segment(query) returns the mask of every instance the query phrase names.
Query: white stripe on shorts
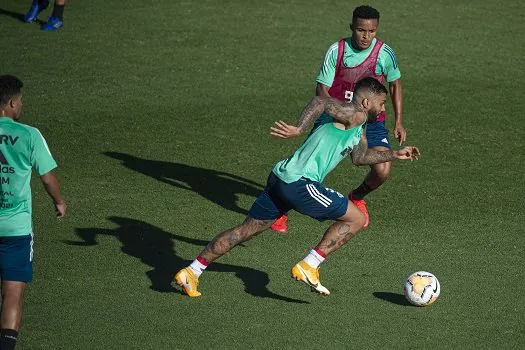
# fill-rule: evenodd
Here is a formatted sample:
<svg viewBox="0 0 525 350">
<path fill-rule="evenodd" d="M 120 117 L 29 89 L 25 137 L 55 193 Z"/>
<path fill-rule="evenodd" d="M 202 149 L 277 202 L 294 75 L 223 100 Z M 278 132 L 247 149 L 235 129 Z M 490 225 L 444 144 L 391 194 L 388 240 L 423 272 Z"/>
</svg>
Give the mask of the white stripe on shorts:
<svg viewBox="0 0 525 350">
<path fill-rule="evenodd" d="M 331 200 L 322 194 L 317 190 L 313 184 L 307 184 L 306 187 L 311 197 L 317 201 L 325 207 L 327 207 L 331 204 L 332 200 Z"/>
<path fill-rule="evenodd" d="M 33 242 L 34 235 L 33 237 L 33 232 L 31 232 L 31 236 L 30 249 L 30 260 L 28 261 L 32 262 L 33 258 L 33 248 L 34 240 Z"/>
</svg>

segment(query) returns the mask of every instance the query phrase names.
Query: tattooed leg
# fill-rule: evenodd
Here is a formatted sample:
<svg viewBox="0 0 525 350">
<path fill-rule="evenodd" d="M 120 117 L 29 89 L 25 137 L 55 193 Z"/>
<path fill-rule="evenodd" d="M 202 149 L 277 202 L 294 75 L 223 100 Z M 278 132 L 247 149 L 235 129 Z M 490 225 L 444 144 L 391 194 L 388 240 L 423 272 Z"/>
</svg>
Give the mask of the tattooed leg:
<svg viewBox="0 0 525 350">
<path fill-rule="evenodd" d="M 355 236 L 363 226 L 365 221 L 364 215 L 350 201 L 346 214 L 328 228 L 319 244 L 315 247 L 325 253 L 327 256 L 337 250 Z"/>
<path fill-rule="evenodd" d="M 248 216 L 242 224 L 221 233 L 214 237 L 200 254 L 201 257 L 210 263 L 228 252 L 237 245 L 252 238 L 254 236 L 270 227 L 276 220 L 258 220 Z"/>
</svg>

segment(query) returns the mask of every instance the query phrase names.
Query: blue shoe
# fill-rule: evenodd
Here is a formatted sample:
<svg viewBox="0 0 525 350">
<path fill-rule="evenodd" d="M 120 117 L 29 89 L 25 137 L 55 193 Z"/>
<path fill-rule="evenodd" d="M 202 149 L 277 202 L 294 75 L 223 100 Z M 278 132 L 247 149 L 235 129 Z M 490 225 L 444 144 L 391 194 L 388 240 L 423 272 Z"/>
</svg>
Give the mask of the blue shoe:
<svg viewBox="0 0 525 350">
<path fill-rule="evenodd" d="M 64 26 L 64 22 L 60 18 L 52 16 L 50 16 L 47 23 L 43 24 L 41 27 L 42 30 L 47 31 L 54 31 Z"/>
<path fill-rule="evenodd" d="M 24 17 L 24 22 L 29 23 L 31 23 L 36 20 L 40 12 L 41 12 L 46 9 L 49 5 L 49 1 L 46 1 L 41 4 L 40 5 L 38 1 L 33 1 L 29 10 Z"/>
</svg>

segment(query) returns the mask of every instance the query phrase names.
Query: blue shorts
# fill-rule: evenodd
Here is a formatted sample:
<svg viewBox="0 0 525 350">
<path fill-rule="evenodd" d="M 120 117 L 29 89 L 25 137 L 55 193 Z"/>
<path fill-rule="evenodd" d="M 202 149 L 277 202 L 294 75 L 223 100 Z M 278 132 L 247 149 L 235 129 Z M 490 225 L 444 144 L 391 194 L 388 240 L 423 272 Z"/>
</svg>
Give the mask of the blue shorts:
<svg viewBox="0 0 525 350">
<path fill-rule="evenodd" d="M 391 150 L 391 146 L 389 140 L 389 135 L 388 131 L 385 126 L 385 122 L 378 122 L 368 123 L 366 127 L 366 136 L 369 148 L 380 146 L 385 147 Z"/>
<path fill-rule="evenodd" d="M 0 279 L 3 281 L 11 281 L 30 282 L 32 279 L 33 269 L 32 265 L 33 251 L 33 234 L 28 234 L 30 235 L 0 237 Z"/>
<path fill-rule="evenodd" d="M 266 187 L 263 192 L 255 201 L 249 211 L 249 215 L 254 218 L 260 220 L 272 220 L 278 218 L 292 209 L 303 214 L 311 217 L 320 221 L 327 220 L 335 220 L 345 215 L 348 205 L 348 199 L 337 191 L 324 187 L 321 183 L 303 178 L 295 182 L 289 184 L 281 180 L 272 171 L 268 178 Z"/>
</svg>

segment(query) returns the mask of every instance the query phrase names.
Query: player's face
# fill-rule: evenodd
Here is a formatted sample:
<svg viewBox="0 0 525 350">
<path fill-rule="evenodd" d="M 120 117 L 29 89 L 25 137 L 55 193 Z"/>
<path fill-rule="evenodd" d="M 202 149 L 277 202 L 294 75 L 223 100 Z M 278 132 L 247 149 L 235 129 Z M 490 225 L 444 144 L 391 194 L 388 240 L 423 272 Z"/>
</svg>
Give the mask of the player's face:
<svg viewBox="0 0 525 350">
<path fill-rule="evenodd" d="M 378 19 L 362 19 L 358 18 L 351 24 L 352 36 L 352 46 L 356 49 L 360 50 L 364 50 L 370 47 L 372 40 L 375 38 L 378 24 Z"/>
<path fill-rule="evenodd" d="M 23 105 L 22 100 L 22 94 L 20 94 L 16 96 L 11 100 L 12 116 L 14 120 L 19 120 L 22 114 L 22 109 Z"/>
<path fill-rule="evenodd" d="M 376 118 L 380 113 L 385 111 L 386 94 L 382 94 L 378 95 L 373 95 L 368 98 L 368 108 L 367 112 L 368 122 L 372 122 L 376 120 Z"/>
</svg>

